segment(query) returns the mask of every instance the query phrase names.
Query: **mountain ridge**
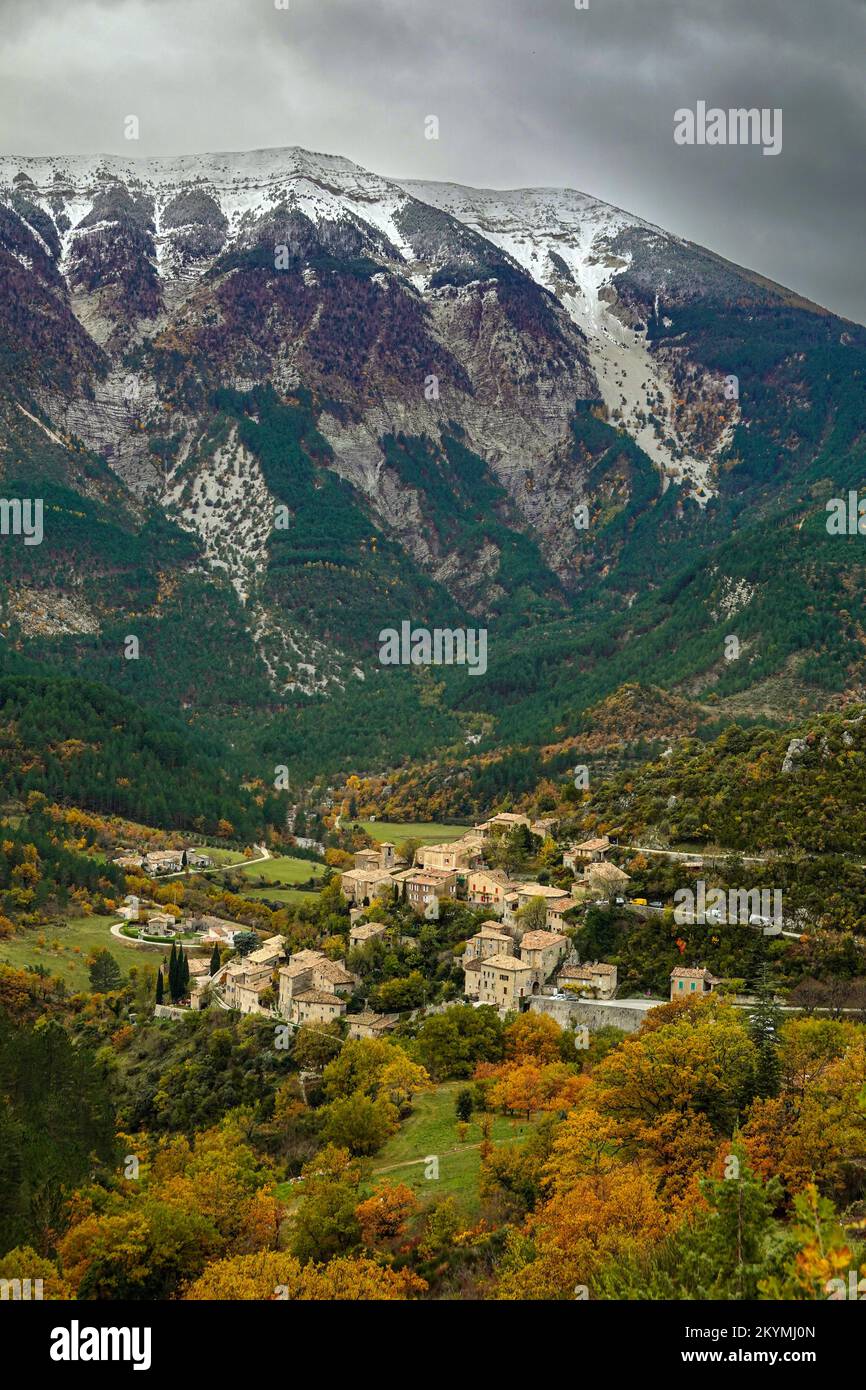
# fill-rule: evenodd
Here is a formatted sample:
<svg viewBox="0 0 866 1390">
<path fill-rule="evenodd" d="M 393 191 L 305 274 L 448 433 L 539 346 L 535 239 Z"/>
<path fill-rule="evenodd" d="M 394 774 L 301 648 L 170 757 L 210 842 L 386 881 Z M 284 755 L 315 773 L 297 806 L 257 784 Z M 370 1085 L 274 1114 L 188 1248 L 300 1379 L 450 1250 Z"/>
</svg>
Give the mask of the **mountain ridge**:
<svg viewBox="0 0 866 1390">
<path fill-rule="evenodd" d="M 488 622 L 495 641 L 487 696 L 445 670 L 440 720 L 420 714 L 433 695 L 399 674 L 390 687 L 398 706 L 451 743 L 479 719 L 490 740 L 556 742 L 564 717 L 659 666 L 688 698 L 801 670 L 795 615 L 778 609 L 823 574 L 813 628 L 830 647 L 833 689 L 861 681 L 856 618 L 834 619 L 860 570 L 855 551 L 829 547 L 815 526 L 825 487 L 855 486 L 863 458 L 865 331 L 752 272 L 577 189 L 482 190 L 446 182 L 386 179 L 342 157 L 277 146 L 260 151 L 155 158 L 2 156 L 0 169 L 0 468 L 7 483 L 29 474 L 50 483 L 64 538 L 48 571 L 5 549 L 3 617 L 15 642 L 54 661 L 95 662 L 95 672 L 131 694 L 132 668 L 111 660 L 109 599 L 147 624 L 158 660 L 138 685 L 149 700 L 171 686 L 182 706 L 221 721 L 246 707 L 259 723 L 309 731 L 305 700 L 334 697 L 346 727 L 346 754 L 383 762 L 394 754 L 359 737 L 346 703 L 385 691 L 375 657 L 377 630 L 401 622 Z M 240 700 L 201 666 L 187 690 L 170 669 L 169 639 L 189 602 L 225 640 Z M 536 676 L 557 692 L 559 714 L 521 677 L 527 627 L 534 632 Z M 743 615 L 745 661 L 735 673 L 719 655 L 734 610 Z M 677 665 L 657 644 L 670 631 L 688 654 Z M 797 696 L 821 699 L 814 660 Z M 122 544 L 145 527 L 161 551 Z M 76 520 L 76 496 L 89 497 L 96 511 Z M 787 529 L 810 521 L 796 548 Z"/>
</svg>

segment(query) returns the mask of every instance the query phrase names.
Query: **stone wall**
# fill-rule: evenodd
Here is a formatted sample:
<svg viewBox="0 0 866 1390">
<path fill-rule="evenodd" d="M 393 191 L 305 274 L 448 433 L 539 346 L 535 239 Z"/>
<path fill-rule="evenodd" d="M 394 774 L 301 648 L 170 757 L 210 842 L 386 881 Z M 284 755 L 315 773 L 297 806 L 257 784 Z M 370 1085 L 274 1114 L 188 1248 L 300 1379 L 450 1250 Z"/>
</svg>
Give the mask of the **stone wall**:
<svg viewBox="0 0 866 1390">
<path fill-rule="evenodd" d="M 165 1018 L 177 1021 L 183 1019 L 189 1012 L 189 1010 L 173 1006 L 162 1004 L 158 1004 L 154 1006 L 154 1016 L 158 1018 Z"/>
<path fill-rule="evenodd" d="M 556 999 L 540 995 L 531 998 L 529 1005 L 531 1011 L 549 1014 L 563 1028 L 587 1027 L 591 1032 L 607 1027 L 615 1027 L 629 1033 L 637 1031 L 650 1009 L 669 1001 L 663 1000 L 618 1000 L 607 1002 L 591 1000 Z"/>
</svg>

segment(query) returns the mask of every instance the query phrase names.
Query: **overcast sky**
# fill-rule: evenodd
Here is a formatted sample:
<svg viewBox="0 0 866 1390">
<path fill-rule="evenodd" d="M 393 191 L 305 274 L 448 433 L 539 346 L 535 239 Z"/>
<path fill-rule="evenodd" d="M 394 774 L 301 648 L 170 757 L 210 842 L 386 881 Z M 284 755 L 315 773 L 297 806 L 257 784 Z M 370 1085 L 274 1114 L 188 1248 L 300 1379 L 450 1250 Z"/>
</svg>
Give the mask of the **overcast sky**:
<svg viewBox="0 0 866 1390">
<path fill-rule="evenodd" d="M 866 0 L 592 0 L 583 12 L 570 0 L 288 0 L 287 10 L 262 0 L 0 0 L 0 151 L 7 154 L 106 153 L 142 156 L 295 144 L 348 157 L 385 175 L 450 180 L 490 187 L 574 186 L 702 243 L 848 316 L 866 321 Z M 711 106 L 782 108 L 783 149 L 769 158 L 757 147 L 683 147 L 673 143 L 674 111 L 704 100 Z M 136 145 L 123 138 L 123 119 L 137 114 L 142 134 Z M 439 117 L 440 139 L 424 139 L 424 119 Z"/>
</svg>

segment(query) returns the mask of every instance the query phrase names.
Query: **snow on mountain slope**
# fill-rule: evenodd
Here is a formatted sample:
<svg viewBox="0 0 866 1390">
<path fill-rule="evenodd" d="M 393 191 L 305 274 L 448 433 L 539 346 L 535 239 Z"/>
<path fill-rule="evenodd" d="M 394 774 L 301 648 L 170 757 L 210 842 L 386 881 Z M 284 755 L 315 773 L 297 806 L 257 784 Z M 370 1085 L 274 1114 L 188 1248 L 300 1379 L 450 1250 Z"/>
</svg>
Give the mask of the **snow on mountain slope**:
<svg viewBox="0 0 866 1390">
<path fill-rule="evenodd" d="M 18 188 L 50 216 L 62 216 L 69 223 L 62 240 L 65 259 L 75 238 L 82 234 L 80 225 L 92 211 L 97 194 L 113 182 L 122 184 L 134 194 L 152 200 L 157 263 L 163 262 L 169 233 L 162 223 L 162 215 L 181 189 L 200 189 L 214 198 L 228 223 L 227 240 L 230 245 L 250 214 L 259 217 L 287 201 L 315 221 L 353 214 L 376 228 L 409 260 L 413 255 L 394 224 L 394 214 L 407 200 L 401 188 L 343 158 L 291 147 L 261 150 L 145 159 L 126 159 L 115 156 L 71 157 L 0 157 L 0 191 Z M 98 221 L 87 228 L 90 233 L 101 229 L 104 224 Z"/>
<path fill-rule="evenodd" d="M 161 330 L 221 253 L 241 245 L 255 224 L 282 207 L 303 215 L 316 225 L 351 222 L 377 241 L 376 254 L 397 264 L 419 293 L 429 296 L 431 268 L 406 235 L 406 211 L 415 200 L 446 213 L 509 256 L 540 285 L 553 292 L 588 341 L 590 361 L 612 421 L 622 425 L 670 480 L 685 482 L 701 504 L 713 493 L 712 463 L 731 435 L 721 433 L 711 451 L 691 449 L 686 422 L 679 417 L 667 363 L 650 349 L 645 327 L 617 301 L 616 278 L 631 262 L 632 252 L 613 249 L 617 236 L 637 229 L 652 236 L 663 247 L 684 245 L 653 225 L 582 193 L 566 189 L 485 190 L 438 182 L 390 181 L 342 157 L 291 147 L 140 160 L 116 157 L 0 157 L 0 195 L 24 197 L 59 229 L 61 246 L 59 270 L 71 287 L 73 311 L 95 341 L 111 349 L 124 332 L 128 341 Z M 118 303 L 93 288 L 103 267 L 101 245 L 111 224 L 124 218 L 141 225 L 130 230 L 134 253 L 145 265 L 136 292 L 137 327 L 118 327 Z M 115 189 L 130 200 L 118 211 Z M 104 391 L 116 394 L 118 383 L 108 381 Z"/>
<path fill-rule="evenodd" d="M 617 304 L 614 281 L 631 262 L 631 253 L 617 254 L 612 245 L 621 232 L 639 229 L 666 243 L 681 243 L 657 227 L 574 189 L 484 190 L 454 184 L 408 180 L 399 185 L 415 197 L 452 215 L 506 252 L 540 283 L 555 294 L 588 339 L 590 360 L 613 422 L 620 422 L 668 479 L 687 480 L 702 506 L 714 492 L 709 461 L 690 452 L 688 440 L 677 430 L 674 392 L 664 363 L 650 352 L 645 325 L 633 326 Z M 716 454 L 729 442 L 727 432 L 716 441 Z"/>
</svg>

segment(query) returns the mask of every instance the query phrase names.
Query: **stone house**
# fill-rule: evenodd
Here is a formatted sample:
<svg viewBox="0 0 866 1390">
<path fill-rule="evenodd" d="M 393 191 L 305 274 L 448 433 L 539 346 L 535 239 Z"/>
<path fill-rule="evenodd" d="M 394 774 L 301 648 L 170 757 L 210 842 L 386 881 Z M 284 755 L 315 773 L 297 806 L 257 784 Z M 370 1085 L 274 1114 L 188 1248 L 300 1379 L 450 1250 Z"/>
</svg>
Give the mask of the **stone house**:
<svg viewBox="0 0 866 1390">
<path fill-rule="evenodd" d="M 470 905 L 488 909 L 497 916 L 502 916 L 505 910 L 505 897 L 510 885 L 507 875 L 501 870 L 480 869 L 469 873 L 467 891 Z"/>
<path fill-rule="evenodd" d="M 719 981 L 710 971 L 704 968 L 692 968 L 676 967 L 672 972 L 670 977 L 671 991 L 671 1001 L 688 997 L 695 994 L 706 995 L 714 990 Z"/>
<path fill-rule="evenodd" d="M 611 842 L 607 836 L 602 836 L 588 839 L 567 849 L 563 855 L 563 865 L 575 872 L 584 864 L 603 861 L 611 846 Z"/>
<path fill-rule="evenodd" d="M 359 867 L 344 872 L 341 876 L 341 889 L 344 897 L 351 903 L 359 907 L 367 907 L 378 896 L 394 882 L 391 871 L 377 866 Z"/>
<path fill-rule="evenodd" d="M 480 840 L 459 839 L 455 841 L 420 847 L 415 853 L 416 866 L 427 869 L 464 870 L 480 867 L 482 862 Z"/>
<path fill-rule="evenodd" d="M 546 817 L 537 819 L 531 822 L 530 827 L 531 833 L 543 839 L 553 836 L 559 821 L 554 817 Z"/>
<path fill-rule="evenodd" d="M 146 935 L 156 937 L 174 937 L 179 929 L 178 922 L 172 915 L 164 913 L 153 913 L 147 920 L 144 930 Z"/>
<path fill-rule="evenodd" d="M 355 988 L 357 983 L 356 977 L 347 971 L 343 962 L 330 960 L 326 957 L 312 966 L 312 974 L 313 988 L 319 990 L 330 991 L 342 996 L 351 994 Z"/>
<path fill-rule="evenodd" d="M 379 869 L 391 872 L 399 866 L 395 847 L 392 842 L 383 842 L 376 847 L 364 849 L 354 852 L 354 868 L 359 869 Z"/>
<path fill-rule="evenodd" d="M 483 923 L 479 931 L 472 937 L 467 940 L 466 947 L 463 957 L 464 963 L 472 960 L 485 958 L 495 954 L 514 955 L 514 942 L 512 937 L 502 931 L 498 923 Z"/>
<path fill-rule="evenodd" d="M 416 869 L 412 868 L 396 874 L 394 880 L 405 894 L 406 901 L 416 913 L 423 914 L 434 898 L 438 899 L 455 897 L 456 891 L 456 874 L 453 870 L 439 869 Z"/>
<path fill-rule="evenodd" d="M 503 812 L 497 814 L 474 828 L 485 835 L 505 832 L 520 827 L 530 828 L 530 818 L 524 814 Z"/>
<path fill-rule="evenodd" d="M 517 914 L 535 898 L 541 898 L 545 902 L 548 926 L 550 923 L 552 904 L 561 904 L 569 898 L 561 889 L 551 885 L 545 885 L 535 882 L 512 883 L 506 899 L 503 921 L 505 926 L 516 931 L 522 928 Z M 554 916 L 561 923 L 562 913 L 567 909 L 562 908 Z"/>
<path fill-rule="evenodd" d="M 285 939 L 278 934 L 265 940 L 262 945 L 249 953 L 246 959 L 253 964 L 265 964 L 272 967 L 285 955 L 286 947 Z"/>
<path fill-rule="evenodd" d="M 144 862 L 144 857 L 140 854 L 125 851 L 116 855 L 113 860 L 113 863 L 125 870 L 131 872 L 140 869 Z"/>
<path fill-rule="evenodd" d="M 233 947 L 235 934 L 247 930 L 242 926 L 229 920 L 206 914 L 199 914 L 189 920 L 191 929 L 199 933 L 202 944 L 206 944 Z"/>
<path fill-rule="evenodd" d="M 565 919 L 567 913 L 578 906 L 578 901 L 567 895 L 557 899 L 549 899 L 547 903 L 546 926 L 549 931 L 557 932 L 568 925 Z"/>
<path fill-rule="evenodd" d="M 180 871 L 183 866 L 183 850 L 167 850 L 165 851 L 153 851 L 144 857 L 144 868 L 149 874 L 158 876 L 166 873 Z"/>
<path fill-rule="evenodd" d="M 520 959 L 531 971 L 532 987 L 535 991 L 549 979 L 570 949 L 569 941 L 565 936 L 543 930 L 525 932 L 520 942 Z"/>
<path fill-rule="evenodd" d="M 371 922 L 352 924 L 349 934 L 349 949 L 364 945 L 367 941 L 385 934 L 387 930 L 386 924 Z"/>
<path fill-rule="evenodd" d="M 272 988 L 272 972 L 266 970 L 248 978 L 237 984 L 235 991 L 235 1007 L 243 1014 L 254 1014 L 268 1016 L 272 1016 L 275 1011 L 273 1007 L 267 1007 L 261 1003 L 261 997 L 264 992 Z"/>
<path fill-rule="evenodd" d="M 314 966 L 320 965 L 326 958 L 322 952 L 310 950 L 303 950 L 290 957 L 287 963 L 279 969 L 279 992 L 278 1009 L 281 1016 L 286 1019 L 293 1019 L 293 1001 L 298 994 L 314 989 L 313 972 Z"/>
<path fill-rule="evenodd" d="M 369 1011 L 354 1015 L 347 1015 L 348 1035 L 349 1039 L 357 1039 L 381 1037 L 395 1028 L 399 1022 L 399 1014 L 379 1014 Z"/>
<path fill-rule="evenodd" d="M 482 1002 L 491 1004 L 502 1010 L 518 1010 L 531 993 L 533 978 L 532 968 L 526 963 L 511 955 L 497 954 L 478 962 L 478 991 L 475 997 Z"/>
<path fill-rule="evenodd" d="M 310 1022 L 330 1022 L 342 1016 L 346 1010 L 346 1001 L 336 994 L 328 991 L 310 989 L 293 995 L 291 1021 L 298 1025 Z"/>
<path fill-rule="evenodd" d="M 481 973 L 484 962 L 480 956 L 467 959 L 465 955 L 461 962 L 464 973 L 464 994 L 471 999 L 479 998 L 481 986 Z"/>
<path fill-rule="evenodd" d="M 572 989 L 575 993 L 584 992 L 597 999 L 609 999 L 615 996 L 617 985 L 617 966 L 604 963 L 593 962 L 581 964 L 566 964 L 560 970 L 556 978 L 557 987 L 561 990 Z"/>
<path fill-rule="evenodd" d="M 590 896 L 598 898 L 609 898 L 624 894 L 627 886 L 631 881 L 630 876 L 612 863 L 604 862 L 595 862 L 585 864 L 583 878 L 576 878 L 576 885 L 584 889 Z"/>
<path fill-rule="evenodd" d="M 223 1000 L 228 1006 L 249 1013 L 268 1013 L 259 1003 L 259 995 L 272 984 L 273 967 L 269 964 L 252 962 L 250 957 L 239 957 L 230 961 L 226 967 L 222 985 Z"/>
</svg>

